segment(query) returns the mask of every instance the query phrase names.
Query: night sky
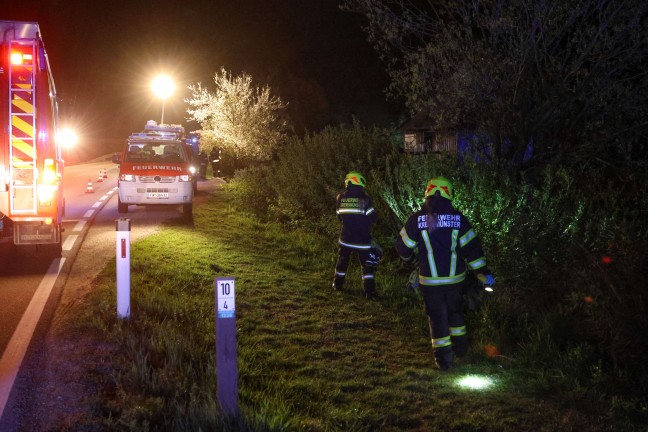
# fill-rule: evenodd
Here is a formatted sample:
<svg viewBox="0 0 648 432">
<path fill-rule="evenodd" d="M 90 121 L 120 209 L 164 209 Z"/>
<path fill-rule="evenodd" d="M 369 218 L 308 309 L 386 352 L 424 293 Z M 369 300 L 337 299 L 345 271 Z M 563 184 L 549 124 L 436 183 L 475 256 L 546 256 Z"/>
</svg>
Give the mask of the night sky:
<svg viewBox="0 0 648 432">
<path fill-rule="evenodd" d="M 319 130 L 326 125 L 349 124 L 354 115 L 367 124 L 385 124 L 397 122 L 400 109 L 395 103 L 386 101 L 384 90 L 388 84 L 385 68 L 362 31 L 364 17 L 339 10 L 339 0 L 256 0 L 141 0 L 119 1 L 57 0 L 27 0 L 2 6 L 2 19 L 39 22 L 52 67 L 59 96 L 62 122 L 77 127 L 82 135 L 82 144 L 92 154 L 110 150 L 131 131 L 140 130 L 147 119 L 161 120 L 161 100 L 152 95 L 149 84 L 157 73 L 167 73 L 175 78 L 178 86 L 175 95 L 166 100 L 164 118 L 166 123 L 182 123 L 190 129 L 196 129 L 199 125 L 188 123 L 184 100 L 189 94 L 185 86 L 198 82 L 209 85 L 213 84 L 213 75 L 223 67 L 235 74 L 250 73 L 257 84 L 269 84 L 274 93 L 290 104 L 287 114 L 297 133 Z"/>
</svg>

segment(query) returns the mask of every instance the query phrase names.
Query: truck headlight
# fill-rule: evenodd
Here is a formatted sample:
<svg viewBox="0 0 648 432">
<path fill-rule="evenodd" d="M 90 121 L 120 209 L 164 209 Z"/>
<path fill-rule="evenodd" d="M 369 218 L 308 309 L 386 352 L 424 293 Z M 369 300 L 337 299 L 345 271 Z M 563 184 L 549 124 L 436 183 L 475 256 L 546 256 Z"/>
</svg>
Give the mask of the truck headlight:
<svg viewBox="0 0 648 432">
<path fill-rule="evenodd" d="M 55 165 L 54 160 L 50 158 L 44 159 L 43 177 L 43 181 L 48 184 L 54 184 L 57 179 Z"/>
<path fill-rule="evenodd" d="M 44 206 L 51 206 L 52 199 L 54 195 L 54 188 L 49 185 L 44 185 L 40 184 L 38 190 L 39 205 Z"/>
<path fill-rule="evenodd" d="M 121 174 L 119 178 L 121 180 L 119 181 L 131 182 L 135 182 L 136 180 L 136 176 L 132 174 Z"/>
<path fill-rule="evenodd" d="M 180 182 L 187 182 L 191 181 L 191 175 L 179 175 L 178 178 Z"/>
</svg>

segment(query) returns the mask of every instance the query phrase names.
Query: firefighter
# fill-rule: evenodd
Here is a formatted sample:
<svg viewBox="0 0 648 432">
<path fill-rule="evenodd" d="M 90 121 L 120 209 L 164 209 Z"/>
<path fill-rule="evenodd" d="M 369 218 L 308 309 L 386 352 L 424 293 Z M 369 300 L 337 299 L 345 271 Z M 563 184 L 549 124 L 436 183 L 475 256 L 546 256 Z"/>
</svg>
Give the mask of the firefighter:
<svg viewBox="0 0 648 432">
<path fill-rule="evenodd" d="M 452 206 L 453 190 L 451 182 L 443 177 L 435 177 L 428 182 L 425 192 L 425 204 L 421 209 L 410 216 L 396 240 L 396 249 L 402 259 L 407 262 L 416 262 L 416 251 L 418 255 L 418 285 L 423 298 L 428 319 L 436 365 L 440 370 L 447 371 L 452 365 L 453 357 L 463 357 L 468 351 L 467 333 L 462 308 L 462 285 L 466 277 L 466 271 L 470 270 L 476 273 L 478 278 L 485 281 L 487 285 L 492 286 L 495 280 L 487 265 L 479 238 L 467 218 Z"/>
<path fill-rule="evenodd" d="M 368 299 L 374 299 L 378 297 L 376 289 L 375 274 L 382 252 L 376 242 L 372 241 L 370 230 L 371 225 L 377 221 L 377 215 L 370 197 L 365 192 L 366 181 L 363 175 L 355 170 L 347 174 L 344 181 L 345 187 L 344 192 L 338 195 L 336 201 L 336 214 L 342 224 L 342 228 L 338 243 L 338 257 L 334 273 L 333 290 L 343 290 L 347 270 L 352 252 L 357 253 L 362 269 L 362 278 L 365 295 Z"/>
<path fill-rule="evenodd" d="M 199 166 L 200 166 L 199 170 L 200 176 L 202 179 L 206 179 L 207 168 L 208 162 L 208 157 L 207 153 L 203 150 L 201 150 L 198 157 L 199 161 Z"/>
<path fill-rule="evenodd" d="M 212 167 L 213 177 L 219 177 L 220 175 L 219 164 L 221 157 L 221 149 L 219 148 L 213 147 L 209 155 L 209 160 L 210 162 Z"/>
</svg>

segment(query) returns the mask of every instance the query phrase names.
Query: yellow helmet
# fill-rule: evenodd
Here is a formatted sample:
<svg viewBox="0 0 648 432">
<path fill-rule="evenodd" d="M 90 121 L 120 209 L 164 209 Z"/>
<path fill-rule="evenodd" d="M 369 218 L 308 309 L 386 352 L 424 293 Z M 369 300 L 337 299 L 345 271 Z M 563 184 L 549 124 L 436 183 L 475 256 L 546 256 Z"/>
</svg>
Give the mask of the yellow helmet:
<svg viewBox="0 0 648 432">
<path fill-rule="evenodd" d="M 435 177 L 428 182 L 425 192 L 425 197 L 432 196 L 439 190 L 441 196 L 447 199 L 452 200 L 453 192 L 453 188 L 451 182 L 447 178 L 443 177 Z"/>
<path fill-rule="evenodd" d="M 349 183 L 363 187 L 367 186 L 366 185 L 366 180 L 364 176 L 359 172 L 355 171 L 351 171 L 346 175 L 344 183 L 346 188 Z"/>
</svg>

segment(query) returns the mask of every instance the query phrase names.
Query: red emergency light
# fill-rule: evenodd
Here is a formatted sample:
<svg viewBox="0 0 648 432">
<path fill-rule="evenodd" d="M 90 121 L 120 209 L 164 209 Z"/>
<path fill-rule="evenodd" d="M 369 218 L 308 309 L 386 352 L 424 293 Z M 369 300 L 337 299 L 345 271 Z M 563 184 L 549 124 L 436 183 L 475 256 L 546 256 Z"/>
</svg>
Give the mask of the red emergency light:
<svg viewBox="0 0 648 432">
<path fill-rule="evenodd" d="M 12 65 L 32 64 L 33 57 L 32 54 L 23 53 L 19 52 L 12 52 L 10 56 L 10 61 Z"/>
</svg>

